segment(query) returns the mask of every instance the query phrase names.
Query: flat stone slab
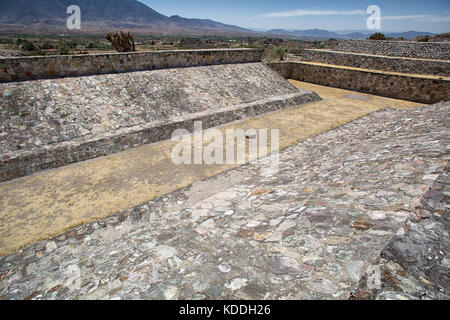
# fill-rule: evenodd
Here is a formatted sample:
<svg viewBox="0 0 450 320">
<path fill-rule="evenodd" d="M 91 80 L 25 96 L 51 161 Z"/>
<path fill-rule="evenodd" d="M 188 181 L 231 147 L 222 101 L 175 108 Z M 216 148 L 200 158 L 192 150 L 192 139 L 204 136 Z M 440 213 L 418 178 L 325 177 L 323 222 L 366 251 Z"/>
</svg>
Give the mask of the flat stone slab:
<svg viewBox="0 0 450 320">
<path fill-rule="evenodd" d="M 210 179 L 116 214 L 108 218 L 70 230 L 59 236 L 23 249 L 0 260 L 0 299 L 242 299 L 347 299 L 361 277 L 372 270 L 381 252 L 419 204 L 422 197 L 445 169 L 449 159 L 449 118 L 450 106 L 449 102 L 428 107 L 406 110 L 385 109 L 338 128 L 308 139 L 281 152 L 280 172 L 271 172 L 267 167 L 269 158 L 237 168 Z M 237 177 L 237 182 L 228 185 L 223 182 Z"/>
<path fill-rule="evenodd" d="M 114 153 L 134 147 L 170 138 L 173 131 L 179 128 L 191 129 L 195 120 L 202 121 L 206 128 L 272 111 L 295 106 L 320 99 L 315 93 L 297 89 L 261 62 L 133 72 L 129 73 L 7 83 L 0 83 L 0 182 L 23 176 L 39 171 Z"/>
</svg>

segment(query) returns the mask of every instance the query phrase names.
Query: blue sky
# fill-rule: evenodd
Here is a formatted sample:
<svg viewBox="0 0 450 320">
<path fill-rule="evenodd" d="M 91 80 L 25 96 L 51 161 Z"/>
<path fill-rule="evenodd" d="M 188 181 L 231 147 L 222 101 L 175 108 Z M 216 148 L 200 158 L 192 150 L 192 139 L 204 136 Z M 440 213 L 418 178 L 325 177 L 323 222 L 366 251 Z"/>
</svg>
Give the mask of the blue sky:
<svg viewBox="0 0 450 320">
<path fill-rule="evenodd" d="M 290 29 L 305 29 L 320 28 L 334 31 L 341 30 L 365 30 L 367 17 L 366 10 L 369 5 L 378 5 L 381 9 L 382 19 L 381 26 L 383 31 L 424 31 L 441 33 L 450 31 L 450 0 L 392 0 L 380 1 L 346 0 L 339 1 L 321 0 L 306 1 L 300 0 L 226 0 L 219 1 L 209 0 L 139 0 L 164 15 L 178 15 L 188 18 L 205 18 L 248 28 L 269 29 L 279 28 Z"/>
</svg>

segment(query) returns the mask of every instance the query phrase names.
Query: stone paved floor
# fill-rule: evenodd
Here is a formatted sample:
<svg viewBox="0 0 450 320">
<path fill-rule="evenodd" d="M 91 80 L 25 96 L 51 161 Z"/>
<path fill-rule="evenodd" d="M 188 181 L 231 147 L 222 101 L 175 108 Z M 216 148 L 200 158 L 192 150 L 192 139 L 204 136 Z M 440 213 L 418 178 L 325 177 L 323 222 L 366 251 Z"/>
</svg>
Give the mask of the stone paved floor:
<svg viewBox="0 0 450 320">
<path fill-rule="evenodd" d="M 99 220 L 114 213 L 146 202 L 163 195 L 231 169 L 239 165 L 223 165 L 177 166 L 171 160 L 172 150 L 177 143 L 169 140 L 138 147 L 115 154 L 46 171 L 0 184 L 0 256 L 12 253 L 25 246 L 54 236 L 74 227 Z M 381 97 L 344 90 L 314 85 L 296 81 L 290 82 L 299 88 L 317 92 L 324 100 L 264 114 L 250 119 L 228 123 L 219 128 L 224 132 L 229 129 L 280 129 L 279 143 L 282 148 L 295 144 L 302 140 L 337 127 L 385 107 L 406 108 L 424 106 L 417 103 Z"/>
<path fill-rule="evenodd" d="M 439 176 L 432 187 L 422 197 L 420 205 L 415 208 L 414 212 L 415 216 L 408 220 L 395 236 L 390 241 L 381 253 L 377 264 L 372 266 L 365 276 L 361 278 L 358 286 L 351 295 L 351 299 L 406 299 L 437 300 L 450 300 L 450 239 L 449 235 L 450 227 L 450 166 L 447 166 L 444 173 Z"/>
<path fill-rule="evenodd" d="M 91 224 L 85 225 L 49 240 L 35 244 L 0 260 L 0 299 L 212 299 L 235 298 L 270 299 L 347 299 L 353 287 L 378 258 L 381 251 L 402 226 L 423 195 L 443 171 L 449 160 L 449 120 L 450 102 L 423 108 L 404 110 L 385 109 L 287 148 L 280 154 L 280 171 L 276 174 L 265 167 L 267 159 L 237 168 L 186 189 L 180 190 Z M 238 181 L 218 190 L 209 190 L 201 196 L 194 190 L 207 189 L 214 179 L 225 181 Z"/>
</svg>

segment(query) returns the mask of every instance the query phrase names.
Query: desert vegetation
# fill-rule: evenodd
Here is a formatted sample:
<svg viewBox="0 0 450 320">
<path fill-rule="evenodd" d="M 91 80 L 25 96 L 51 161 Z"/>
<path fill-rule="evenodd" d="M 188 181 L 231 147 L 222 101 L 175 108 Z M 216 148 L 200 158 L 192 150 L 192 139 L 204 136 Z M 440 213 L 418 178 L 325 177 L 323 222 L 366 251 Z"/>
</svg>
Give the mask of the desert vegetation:
<svg viewBox="0 0 450 320">
<path fill-rule="evenodd" d="M 272 52 L 277 48 L 282 47 L 287 48 L 287 54 L 301 55 L 305 49 L 315 48 L 320 49 L 333 48 L 339 41 L 333 38 L 326 40 L 300 39 L 284 39 L 275 37 L 215 36 L 177 36 L 134 34 L 134 51 L 151 51 L 185 49 L 250 48 L 261 49 L 266 52 L 265 57 L 270 57 Z M 8 33 L 10 34 L 0 34 L 0 56 L 32 56 L 101 53 L 116 52 L 123 49 L 118 50 L 101 34 L 68 34 L 58 35 L 50 34 L 46 35 L 20 34 Z M 418 37 L 414 41 L 450 41 L 450 33 L 430 37 Z M 387 37 L 380 33 L 372 35 L 371 39 L 402 41 L 406 39 L 396 39 Z M 278 57 L 282 53 L 278 52 Z"/>
<path fill-rule="evenodd" d="M 265 59 L 270 62 L 275 61 L 284 61 L 286 58 L 288 54 L 288 48 L 287 48 L 283 46 L 278 46 L 280 47 L 276 47 L 270 50 L 267 50 L 265 54 Z"/>
<path fill-rule="evenodd" d="M 121 32 L 112 33 L 108 33 L 106 37 L 106 41 L 107 39 L 115 49 L 119 52 L 132 52 L 136 51 L 135 40 L 134 36 L 129 32 L 119 31 Z"/>
<path fill-rule="evenodd" d="M 378 32 L 373 34 L 367 39 L 372 40 L 387 40 L 387 37 L 382 33 Z"/>
</svg>

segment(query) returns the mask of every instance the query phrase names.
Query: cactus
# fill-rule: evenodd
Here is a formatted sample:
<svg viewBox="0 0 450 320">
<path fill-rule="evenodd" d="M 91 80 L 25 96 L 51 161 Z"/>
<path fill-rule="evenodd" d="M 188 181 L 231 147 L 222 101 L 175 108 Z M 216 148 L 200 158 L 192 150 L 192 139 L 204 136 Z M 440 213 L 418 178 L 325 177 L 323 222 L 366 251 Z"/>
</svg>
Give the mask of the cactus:
<svg viewBox="0 0 450 320">
<path fill-rule="evenodd" d="M 135 41 L 134 37 L 130 32 L 126 32 L 120 31 L 120 33 L 108 33 L 106 37 L 106 38 L 111 44 L 118 52 L 132 52 L 136 51 L 135 46 Z"/>
</svg>

